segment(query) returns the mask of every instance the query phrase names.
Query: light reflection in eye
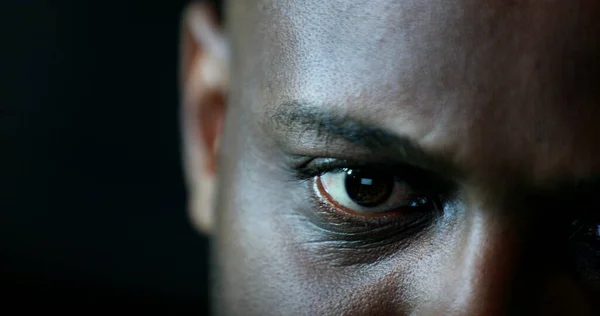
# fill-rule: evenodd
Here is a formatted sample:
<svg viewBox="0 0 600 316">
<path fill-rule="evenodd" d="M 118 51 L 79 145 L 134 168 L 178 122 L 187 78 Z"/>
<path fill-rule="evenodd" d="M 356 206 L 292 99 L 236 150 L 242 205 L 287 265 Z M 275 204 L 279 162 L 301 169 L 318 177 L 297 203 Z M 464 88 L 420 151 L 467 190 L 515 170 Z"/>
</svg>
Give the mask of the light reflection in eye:
<svg viewBox="0 0 600 316">
<path fill-rule="evenodd" d="M 372 179 L 364 178 L 361 179 L 361 184 L 366 185 L 372 185 L 373 181 Z"/>
</svg>

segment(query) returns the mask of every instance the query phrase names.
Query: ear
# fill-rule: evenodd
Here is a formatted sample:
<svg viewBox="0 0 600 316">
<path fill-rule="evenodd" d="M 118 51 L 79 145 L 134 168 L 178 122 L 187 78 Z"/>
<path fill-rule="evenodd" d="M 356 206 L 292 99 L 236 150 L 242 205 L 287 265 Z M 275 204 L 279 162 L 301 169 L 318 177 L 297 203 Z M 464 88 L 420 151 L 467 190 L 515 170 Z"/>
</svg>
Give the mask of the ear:
<svg viewBox="0 0 600 316">
<path fill-rule="evenodd" d="M 202 232 L 209 233 L 213 226 L 213 205 L 216 183 L 217 154 L 226 106 L 226 93 L 228 85 L 229 51 L 228 45 L 222 33 L 216 17 L 212 10 L 206 5 L 193 3 L 184 11 L 181 30 L 180 64 L 181 118 L 183 145 L 183 158 L 188 191 L 188 207 L 192 223 Z"/>
</svg>

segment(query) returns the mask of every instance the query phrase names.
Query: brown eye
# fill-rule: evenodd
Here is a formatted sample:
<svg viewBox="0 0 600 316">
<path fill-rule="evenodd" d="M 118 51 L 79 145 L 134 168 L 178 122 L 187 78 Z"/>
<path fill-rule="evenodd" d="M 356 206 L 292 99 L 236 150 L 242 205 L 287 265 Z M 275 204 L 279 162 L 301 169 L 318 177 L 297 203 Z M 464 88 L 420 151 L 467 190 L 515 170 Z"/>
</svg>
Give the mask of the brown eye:
<svg viewBox="0 0 600 316">
<path fill-rule="evenodd" d="M 360 169 L 350 169 L 346 171 L 345 180 L 345 189 L 350 199 L 359 206 L 366 207 L 373 207 L 386 202 L 394 190 L 395 182 L 395 177 L 389 174 L 385 174 L 378 172 L 374 172 L 364 171 Z"/>
<path fill-rule="evenodd" d="M 355 213 L 366 215 L 374 215 L 383 214 L 402 209 L 420 207 L 434 207 L 433 199 L 420 193 L 411 186 L 407 179 L 403 179 L 401 175 L 374 169 L 344 169 L 333 172 L 327 172 L 317 178 L 317 187 L 321 196 L 328 202 L 334 206 Z"/>
</svg>

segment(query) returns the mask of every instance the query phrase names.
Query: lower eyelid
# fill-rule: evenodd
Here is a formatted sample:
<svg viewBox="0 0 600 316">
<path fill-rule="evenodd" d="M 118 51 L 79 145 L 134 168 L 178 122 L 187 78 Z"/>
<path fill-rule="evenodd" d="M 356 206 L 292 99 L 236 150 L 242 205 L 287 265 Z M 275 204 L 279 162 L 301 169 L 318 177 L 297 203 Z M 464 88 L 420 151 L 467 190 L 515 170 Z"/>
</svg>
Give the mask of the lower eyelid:
<svg viewBox="0 0 600 316">
<path fill-rule="evenodd" d="M 313 210 L 305 210 L 314 215 L 310 221 L 315 227 L 309 229 L 313 232 L 304 236 L 309 238 L 299 242 L 300 246 L 313 253 L 310 257 L 324 264 L 330 264 L 338 266 L 346 266 L 358 264 L 372 264 L 407 248 L 413 243 L 417 242 L 433 231 L 428 229 L 433 224 L 434 217 L 422 214 L 418 216 L 413 215 L 409 216 L 384 219 L 380 218 L 351 218 L 347 215 L 342 215 L 340 211 L 333 210 L 330 205 L 326 205 L 321 201 L 315 200 Z"/>
</svg>

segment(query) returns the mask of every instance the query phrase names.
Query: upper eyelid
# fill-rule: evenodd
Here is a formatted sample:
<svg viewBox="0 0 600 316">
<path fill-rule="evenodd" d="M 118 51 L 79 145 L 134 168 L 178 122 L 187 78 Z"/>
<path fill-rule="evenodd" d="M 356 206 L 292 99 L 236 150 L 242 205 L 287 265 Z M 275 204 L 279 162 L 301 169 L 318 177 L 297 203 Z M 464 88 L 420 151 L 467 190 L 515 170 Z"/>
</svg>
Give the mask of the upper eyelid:
<svg viewBox="0 0 600 316">
<path fill-rule="evenodd" d="M 308 102 L 300 100 L 292 100 L 279 105 L 265 115 L 261 125 L 268 135 L 272 135 L 284 152 L 297 154 L 302 153 L 306 154 L 343 155 L 349 151 L 354 155 L 360 155 L 366 158 L 380 158 L 384 156 L 386 160 L 401 160 L 415 166 L 453 178 L 464 177 L 463 173 L 448 155 L 433 151 L 427 150 L 408 135 L 398 135 L 381 127 L 376 123 L 366 121 L 359 117 L 337 112 L 330 107 L 322 104 Z"/>
<path fill-rule="evenodd" d="M 411 185 L 416 185 L 415 189 L 417 189 L 422 192 L 426 191 L 437 192 L 446 195 L 451 195 L 457 192 L 458 188 L 458 184 L 454 181 L 443 177 L 436 173 L 409 164 L 401 163 L 387 163 L 349 160 L 326 158 L 326 163 L 318 164 L 313 161 L 319 161 L 318 158 L 311 161 L 305 165 L 303 170 L 296 170 L 299 177 L 305 180 L 330 172 L 345 168 L 349 169 L 358 168 L 366 168 L 380 170 L 393 173 L 397 180 L 405 180 L 409 181 Z"/>
<path fill-rule="evenodd" d="M 397 169 L 398 165 L 395 166 L 391 164 L 385 164 L 373 162 L 359 162 L 347 160 L 343 160 L 328 158 L 324 161 L 318 164 L 319 158 L 312 160 L 306 164 L 297 168 L 296 170 L 299 174 L 312 177 L 320 175 L 325 173 L 330 172 L 340 171 L 344 169 L 363 168 L 369 168 L 386 170 L 387 169 Z"/>
<path fill-rule="evenodd" d="M 307 173 L 314 172 L 315 177 L 319 173 L 332 172 L 344 169 L 366 168 L 377 171 L 388 172 L 413 171 L 424 175 L 431 176 L 432 173 L 419 167 L 408 164 L 402 163 L 379 162 L 373 161 L 359 161 L 344 159 L 325 158 L 325 159 L 316 158 L 305 164 L 296 168 L 300 171 Z"/>
</svg>

